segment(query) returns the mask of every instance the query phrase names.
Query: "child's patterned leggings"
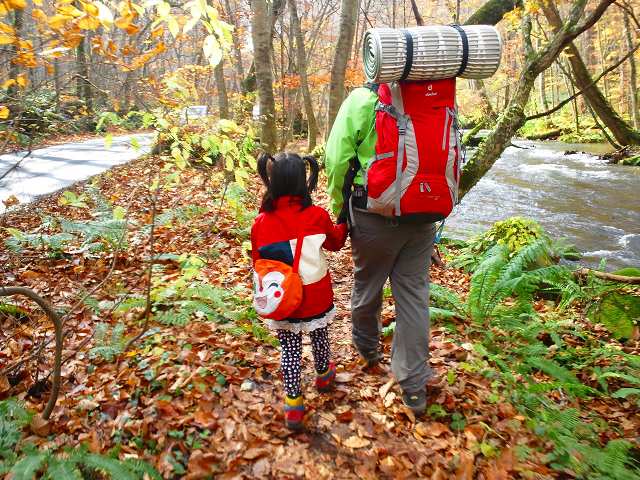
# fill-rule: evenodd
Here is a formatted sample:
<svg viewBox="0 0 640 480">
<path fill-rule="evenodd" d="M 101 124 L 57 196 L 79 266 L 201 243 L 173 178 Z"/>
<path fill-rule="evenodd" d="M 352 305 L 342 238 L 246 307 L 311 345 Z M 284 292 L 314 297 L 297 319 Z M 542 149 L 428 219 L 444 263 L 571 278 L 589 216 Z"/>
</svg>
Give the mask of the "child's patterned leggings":
<svg viewBox="0 0 640 480">
<path fill-rule="evenodd" d="M 301 374 L 302 352 L 302 332 L 295 333 L 287 330 L 277 330 L 277 336 L 281 346 L 281 368 L 284 381 L 285 391 L 288 397 L 295 398 L 301 395 Z M 328 337 L 328 327 L 324 327 L 310 332 L 315 371 L 319 374 L 326 372 L 329 367 L 330 355 L 330 347 Z"/>
</svg>

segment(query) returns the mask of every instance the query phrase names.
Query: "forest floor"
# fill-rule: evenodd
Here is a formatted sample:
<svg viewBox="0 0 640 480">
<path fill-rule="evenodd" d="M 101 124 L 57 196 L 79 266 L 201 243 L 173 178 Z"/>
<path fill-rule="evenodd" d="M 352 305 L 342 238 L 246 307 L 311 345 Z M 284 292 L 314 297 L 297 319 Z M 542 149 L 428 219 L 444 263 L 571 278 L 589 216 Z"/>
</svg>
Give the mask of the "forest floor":
<svg viewBox="0 0 640 480">
<path fill-rule="evenodd" d="M 29 285 L 64 312 L 66 333 L 62 393 L 50 421 L 32 425 L 29 441 L 41 446 L 58 447 L 85 442 L 91 451 L 147 459 L 166 478 L 412 478 L 458 479 L 556 478 L 547 456 L 554 446 L 534 432 L 528 418 L 509 402 L 509 392 L 502 390 L 486 372 L 487 363 L 477 346 L 479 334 L 463 320 L 431 325 L 431 364 L 436 374 L 429 388 L 429 415 L 418 420 L 402 404 L 399 388 L 388 372 L 390 337 L 384 340 L 385 362 L 375 372 L 364 369 L 351 345 L 349 310 L 352 269 L 349 247 L 328 257 L 335 285 L 338 315 L 331 328 L 333 355 L 338 367 L 337 386 L 332 394 L 318 394 L 314 389 L 310 345 L 305 340 L 304 398 L 308 410 L 303 433 L 292 433 L 283 426 L 283 388 L 279 378 L 279 354 L 274 340 L 249 311 L 250 261 L 246 253 L 248 231 L 260 188 L 254 184 L 244 193 L 222 187 L 219 174 L 182 172 L 180 184 L 164 185 L 156 195 L 148 188 L 157 171 L 159 160 L 150 156 L 110 170 L 88 182 L 127 220 L 127 246 L 96 253 L 82 246 L 83 237 L 59 247 L 48 242 L 23 243 L 19 253 L 0 246 L 0 285 Z M 49 197 L 0 218 L 0 242 L 15 236 L 7 227 L 43 235 L 57 232 L 46 216 L 93 222 L 102 201 L 93 197 L 76 206 L 61 206 Z M 640 429 L 640 419 L 632 402 L 596 398 L 583 403 L 559 398 L 569 404 L 597 412 L 611 424 L 615 433 L 603 433 L 601 439 L 634 437 Z M 21 330 L 0 315 L 0 365 L 27 353 L 47 322 L 40 318 L 39 330 Z M 175 296 L 187 283 L 212 286 L 220 301 L 210 303 L 214 311 L 198 311 L 179 323 Z M 456 269 L 431 267 L 431 280 L 466 296 L 470 276 Z M 15 394 L 39 412 L 47 399 L 26 395 L 28 371 L 13 388 L 0 375 L 0 399 Z M 149 252 L 160 256 L 153 274 L 150 296 L 156 308 L 145 330 L 144 304 Z M 116 330 L 123 323 L 125 339 L 95 335 L 98 322 Z M 385 298 L 383 322 L 393 321 L 392 298 Z M 185 252 L 200 257 L 197 269 Z M 122 346 L 144 331 L 126 352 Z M 75 193 L 88 192 L 86 185 L 75 185 Z M 548 307 L 542 300 L 535 308 L 542 312 Z M 157 224 L 151 241 L 149 223 Z M 318 194 L 319 204 L 326 204 L 326 197 Z M 126 303 L 131 297 L 143 303 Z"/>
</svg>

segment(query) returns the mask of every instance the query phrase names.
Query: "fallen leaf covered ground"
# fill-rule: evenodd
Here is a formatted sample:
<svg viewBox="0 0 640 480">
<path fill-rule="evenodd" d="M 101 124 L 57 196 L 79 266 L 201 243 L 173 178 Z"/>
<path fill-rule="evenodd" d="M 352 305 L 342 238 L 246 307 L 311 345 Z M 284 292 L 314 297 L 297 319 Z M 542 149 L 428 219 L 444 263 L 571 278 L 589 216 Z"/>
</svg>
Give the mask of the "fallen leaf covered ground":
<svg viewBox="0 0 640 480">
<path fill-rule="evenodd" d="M 352 275 L 349 247 L 330 256 L 338 313 L 331 330 L 333 354 L 338 367 L 337 386 L 332 394 L 318 394 L 314 389 L 310 345 L 305 341 L 304 395 L 307 411 L 305 432 L 292 434 L 284 427 L 278 350 L 247 315 L 223 323 L 193 318 L 184 326 L 166 326 L 151 320 L 150 329 L 126 351 L 111 362 L 88 354 L 95 344 L 94 333 L 98 322 L 126 324 L 125 337 L 132 338 L 140 333 L 145 319 L 141 307 L 121 313 L 108 310 L 93 311 L 84 303 L 67 315 L 62 392 L 50 422 L 32 425 L 32 441 L 40 445 L 59 446 L 86 443 L 92 451 L 146 459 L 167 478 L 411 478 L 462 479 L 551 478 L 559 475 L 548 466 L 544 455 L 551 447 L 533 432 L 522 414 L 491 386 L 493 381 L 467 365 L 483 360 L 473 348 L 474 337 L 463 320 L 431 326 L 431 364 L 436 374 L 429 388 L 430 415 L 418 420 L 402 405 L 399 389 L 388 372 L 390 338 L 384 341 L 385 361 L 375 372 L 364 369 L 350 343 L 349 303 Z M 56 258 L 48 258 L 45 252 L 34 249 L 17 254 L 0 245 L 0 285 L 24 285 L 34 289 L 63 311 L 71 309 L 87 292 L 98 302 L 115 301 L 121 293 L 144 295 L 150 246 L 149 235 L 143 228 L 153 220 L 153 196 L 148 187 L 155 174 L 157 158 L 147 158 L 114 169 L 92 180 L 107 200 L 124 209 L 129 227 L 127 249 L 111 255 L 69 251 Z M 203 207 L 203 212 L 184 222 L 176 221 L 155 228 L 154 254 L 197 254 L 207 261 L 202 273 L 210 284 L 234 292 L 239 303 L 232 308 L 244 308 L 249 297 L 250 261 L 243 250 L 246 239 L 238 222 L 239 208 L 231 208 L 217 173 L 185 171 L 179 184 L 159 190 L 156 213 L 189 205 Z M 30 231 L 41 227 L 43 214 L 79 219 L 92 218 L 90 209 L 60 206 L 55 195 L 0 217 L 0 226 Z M 4 323 L 0 337 L 0 365 L 29 354 L 35 340 L 51 330 L 41 316 L 27 328 Z M 640 428 L 640 421 L 631 402 L 594 400 L 588 405 L 617 426 L 616 436 L 633 437 Z M 431 268 L 431 280 L 465 295 L 468 290 L 469 275 L 455 269 Z M 47 395 L 28 395 L 28 371 L 23 381 L 0 382 L 0 397 L 17 394 L 36 410 L 42 410 Z M 154 272 L 156 281 L 168 282 L 180 275 L 178 265 L 169 258 L 162 272 Z M 260 188 L 255 184 L 249 188 L 252 200 L 239 209 L 255 209 Z M 386 298 L 383 310 L 384 324 L 393 320 L 392 299 Z M 51 364 L 50 347 L 39 365 L 44 369 Z M 530 446 L 529 456 L 516 455 L 516 446 Z M 318 194 L 318 203 L 326 203 L 325 196 Z M 36 310 L 25 303 L 28 313 Z M 0 238 L 9 237 L 3 228 Z"/>
</svg>

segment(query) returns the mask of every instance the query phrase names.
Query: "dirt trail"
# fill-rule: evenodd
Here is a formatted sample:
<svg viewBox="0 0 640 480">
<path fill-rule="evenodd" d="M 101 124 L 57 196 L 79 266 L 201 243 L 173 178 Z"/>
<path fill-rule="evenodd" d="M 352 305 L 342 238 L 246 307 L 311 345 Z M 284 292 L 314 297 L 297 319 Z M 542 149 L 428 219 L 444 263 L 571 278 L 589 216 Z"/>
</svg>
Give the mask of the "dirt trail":
<svg viewBox="0 0 640 480">
<path fill-rule="evenodd" d="M 328 396 L 315 393 L 310 344 L 305 340 L 304 397 L 308 411 L 304 433 L 291 433 L 283 426 L 283 390 L 279 377 L 279 353 L 273 346 L 257 339 L 250 322 L 238 333 L 234 323 L 191 319 L 184 326 L 153 323 L 153 331 L 115 362 L 88 355 L 95 342 L 86 343 L 99 322 L 124 323 L 129 339 L 140 332 L 139 311 L 93 314 L 88 307 L 76 312 L 67 322 L 63 391 L 51 421 L 52 437 L 32 438 L 36 444 L 52 447 L 86 442 L 92 451 L 104 453 L 115 447 L 122 455 L 144 458 L 157 467 L 165 478 L 363 478 L 511 478 L 523 469 L 545 474 L 549 470 L 533 463 L 516 464 L 512 447 L 519 444 L 539 447 L 539 441 L 523 426 L 524 418 L 491 389 L 490 382 L 470 366 L 482 361 L 474 353 L 463 322 L 431 326 L 431 365 L 440 380 L 430 390 L 431 415 L 419 421 L 401 404 L 400 391 L 386 371 L 364 371 L 352 346 L 349 313 L 352 267 L 349 248 L 328 256 L 336 292 L 337 317 L 330 329 L 338 376 L 337 390 Z M 117 266 L 110 274 L 111 256 L 65 255 L 53 258 L 40 251 L 27 251 L 17 255 L 0 248 L 0 284 L 24 284 L 47 296 L 59 308 L 71 306 L 80 292 L 88 291 L 108 276 L 108 281 L 94 295 L 96 301 L 112 301 L 122 293 L 144 295 L 148 238 L 139 231 L 149 222 L 151 195 L 145 194 L 150 171 L 156 160 L 149 159 L 114 168 L 98 184 L 105 198 L 130 209 L 132 226 L 129 248 L 119 253 Z M 203 273 L 209 284 L 227 291 L 240 286 L 248 297 L 250 266 L 232 207 L 219 210 L 219 184 L 204 188 L 203 178 L 186 173 L 178 189 L 168 189 L 159 196 L 158 211 L 195 204 L 208 213 L 156 228 L 156 254 L 180 254 L 189 252 L 207 259 Z M 40 200 L 32 212 L 4 216 L 3 223 L 28 231 L 42 224 L 37 212 L 91 219 L 89 210 L 60 206 L 55 201 Z M 458 270 L 431 269 L 432 280 L 465 294 L 469 278 Z M 168 285 L 180 275 L 180 265 L 169 260 L 153 278 L 158 285 Z M 387 323 L 394 317 L 390 298 L 385 300 L 382 319 Z M 491 441 L 497 453 L 486 457 L 480 451 L 480 443 Z M 18 356 L 22 344 L 11 345 L 0 354 Z M 28 399 L 29 407 L 40 411 L 42 399 Z M 384 366 L 388 367 L 390 345 L 386 342 Z M 238 324 L 248 321 L 246 311 Z"/>
</svg>

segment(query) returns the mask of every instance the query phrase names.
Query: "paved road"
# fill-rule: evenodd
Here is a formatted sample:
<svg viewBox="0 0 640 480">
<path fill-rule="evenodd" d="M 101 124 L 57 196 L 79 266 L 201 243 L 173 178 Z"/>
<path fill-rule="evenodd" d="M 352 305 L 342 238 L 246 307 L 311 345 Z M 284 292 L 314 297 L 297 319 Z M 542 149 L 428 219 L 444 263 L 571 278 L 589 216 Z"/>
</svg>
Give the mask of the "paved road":
<svg viewBox="0 0 640 480">
<path fill-rule="evenodd" d="M 21 203 L 28 203 L 38 196 L 59 190 L 78 181 L 83 180 L 117 165 L 128 162 L 150 151 L 153 134 L 136 134 L 114 137 L 110 148 L 106 147 L 104 139 L 100 138 L 81 142 L 53 146 L 35 150 L 29 156 L 25 157 L 26 152 L 22 152 L 0 156 L 0 177 L 5 177 L 0 180 L 0 214 L 7 209 L 2 202 L 14 194 Z M 136 149 L 130 143 L 134 137 L 141 147 Z M 18 167 L 3 175 L 25 156 Z"/>
</svg>

